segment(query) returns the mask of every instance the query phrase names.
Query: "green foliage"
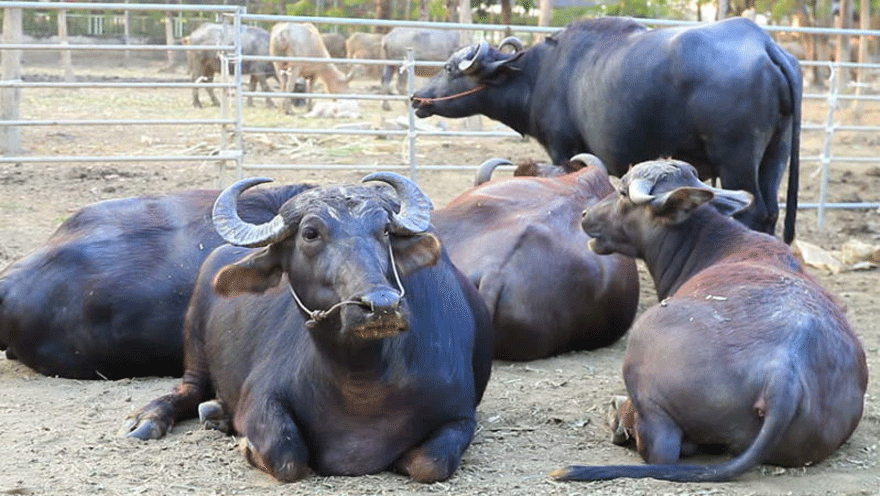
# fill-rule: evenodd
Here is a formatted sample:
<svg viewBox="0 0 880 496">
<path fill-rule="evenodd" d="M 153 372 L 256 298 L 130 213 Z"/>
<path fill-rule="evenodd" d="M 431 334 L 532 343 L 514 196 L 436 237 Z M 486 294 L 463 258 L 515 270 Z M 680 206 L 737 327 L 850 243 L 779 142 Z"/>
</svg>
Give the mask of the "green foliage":
<svg viewBox="0 0 880 496">
<path fill-rule="evenodd" d="M 311 1 L 307 0 L 300 0 L 294 3 L 290 3 L 286 5 L 287 15 L 300 16 L 306 16 L 315 15 L 315 7 Z"/>
</svg>

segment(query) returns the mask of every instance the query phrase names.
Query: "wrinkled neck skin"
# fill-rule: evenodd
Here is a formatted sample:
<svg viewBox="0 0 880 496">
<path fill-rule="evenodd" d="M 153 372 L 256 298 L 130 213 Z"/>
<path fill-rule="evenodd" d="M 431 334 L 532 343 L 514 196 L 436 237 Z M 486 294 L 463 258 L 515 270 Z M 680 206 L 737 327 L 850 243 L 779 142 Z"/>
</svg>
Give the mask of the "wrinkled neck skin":
<svg viewBox="0 0 880 496">
<path fill-rule="evenodd" d="M 653 279 L 658 298 L 661 301 L 677 291 L 679 287 L 699 272 L 716 263 L 736 248 L 737 240 L 746 228 L 735 221 L 725 222 L 725 218 L 709 205 L 703 205 L 681 224 L 662 229 L 642 256 Z"/>
<path fill-rule="evenodd" d="M 505 80 L 498 87 L 491 86 L 485 91 L 475 95 L 480 107 L 479 111 L 475 111 L 472 115 L 481 114 L 503 123 L 522 135 L 535 135 L 531 127 L 530 111 L 532 94 L 536 81 L 530 78 L 537 72 L 528 67 L 531 63 L 531 53 L 527 53 L 519 60 L 514 65 L 522 70 L 508 73 Z"/>
</svg>

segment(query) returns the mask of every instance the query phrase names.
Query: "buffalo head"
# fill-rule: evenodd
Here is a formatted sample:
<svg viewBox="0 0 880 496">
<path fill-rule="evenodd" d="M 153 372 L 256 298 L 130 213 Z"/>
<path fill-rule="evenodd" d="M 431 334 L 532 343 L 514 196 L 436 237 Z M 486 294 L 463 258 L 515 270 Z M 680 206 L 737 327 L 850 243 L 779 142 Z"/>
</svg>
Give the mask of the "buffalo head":
<svg viewBox="0 0 880 496">
<path fill-rule="evenodd" d="M 214 279 L 214 288 L 221 296 L 230 297 L 245 293 L 261 293 L 279 284 L 285 274 L 290 285 L 292 301 L 309 317 L 307 324 L 311 329 L 336 329 L 338 334 L 330 333 L 330 339 L 367 339 L 388 337 L 409 328 L 408 313 L 401 278 L 418 269 L 436 263 L 441 248 L 438 239 L 428 232 L 432 203 L 413 182 L 397 174 L 385 172 L 367 175 L 362 181 L 379 181 L 387 186 L 346 185 L 317 188 L 303 192 L 287 201 L 271 221 L 258 225 L 243 222 L 236 210 L 237 197 L 246 189 L 271 180 L 263 178 L 245 179 L 234 184 L 222 192 L 215 203 L 213 217 L 216 229 L 227 242 L 239 246 L 260 248 L 238 261 L 223 268 Z"/>
<path fill-rule="evenodd" d="M 652 239 L 660 239 L 659 232 L 686 220 L 693 211 L 705 203 L 711 203 L 720 213 L 730 216 L 748 207 L 752 200 L 752 195 L 744 191 L 732 191 L 710 187 L 699 180 L 696 169 L 688 163 L 671 159 L 662 159 L 638 164 L 622 177 L 619 190 L 583 212 L 582 227 L 591 238 L 590 249 L 599 254 L 621 253 L 628 256 L 642 258 L 645 249 Z"/>
<path fill-rule="evenodd" d="M 522 53 L 522 44 L 518 39 L 511 37 L 504 40 L 497 49 L 490 47 L 486 41 L 461 48 L 450 56 L 442 70 L 429 80 L 426 86 L 414 93 L 411 98 L 417 117 L 427 117 L 434 114 L 449 117 L 462 117 L 479 113 L 479 93 L 488 87 L 500 84 L 510 72 L 519 70 L 509 64 L 519 58 Z M 501 51 L 508 46 L 512 48 L 513 52 Z"/>
</svg>

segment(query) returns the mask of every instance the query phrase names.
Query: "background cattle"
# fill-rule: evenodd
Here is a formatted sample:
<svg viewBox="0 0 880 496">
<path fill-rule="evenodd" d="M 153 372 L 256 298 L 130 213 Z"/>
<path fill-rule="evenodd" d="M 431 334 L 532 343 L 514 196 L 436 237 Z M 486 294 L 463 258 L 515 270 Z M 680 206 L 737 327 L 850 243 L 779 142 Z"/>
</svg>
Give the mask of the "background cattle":
<svg viewBox="0 0 880 496">
<path fill-rule="evenodd" d="M 678 481 L 722 481 L 731 479 L 764 462 L 788 467 L 820 463 L 849 438 L 860 421 L 868 377 L 865 353 L 838 303 L 805 272 L 787 246 L 767 235 L 752 231 L 725 216 L 746 207 L 751 199 L 747 192 L 712 189 L 699 182 L 695 168 L 681 161 L 665 160 L 639 164 L 623 177 L 621 190 L 584 211 L 583 228 L 593 239 L 590 246 L 599 254 L 619 253 L 643 259 L 654 280 L 660 304 L 645 311 L 630 329 L 623 371 L 629 399 L 622 402 L 612 424 L 617 444 L 633 439 L 640 454 L 651 466 L 570 467 L 556 472 L 558 479 L 594 480 L 621 477 L 648 477 Z M 722 446 L 738 455 L 714 467 L 675 465 L 680 457 L 707 445 Z"/>
<path fill-rule="evenodd" d="M 443 62 L 459 47 L 459 32 L 454 30 L 407 28 L 398 27 L 393 29 L 386 34 L 382 40 L 381 46 L 383 58 L 396 62 L 388 65 L 383 69 L 382 86 L 384 94 L 392 94 L 390 84 L 396 72 L 398 76 L 396 86 L 399 94 L 406 94 L 406 75 L 399 72 L 401 63 L 407 59 L 407 48 L 413 48 L 415 61 Z M 441 67 L 420 65 L 416 64 L 415 71 L 416 76 L 429 77 L 435 75 L 440 71 Z M 382 110 L 390 110 L 390 106 L 387 101 L 383 101 Z"/>
<path fill-rule="evenodd" d="M 345 41 L 346 57 L 353 60 L 360 59 L 378 60 L 382 58 L 382 53 L 381 44 L 384 35 L 376 33 L 354 32 Z M 365 69 L 363 65 L 356 64 L 352 66 L 351 72 L 356 74 L 364 71 L 369 77 L 379 79 L 383 72 L 381 66 L 377 65 L 367 65 Z"/>
<path fill-rule="evenodd" d="M 203 265 L 186 319 L 186 372 L 175 392 L 155 400 L 131 416 L 122 431 L 142 439 L 161 437 L 176 420 L 194 416 L 200 402 L 217 399 L 199 410 L 213 417 L 226 415 L 242 440 L 247 461 L 283 481 L 299 480 L 311 470 L 323 475 L 357 475 L 374 473 L 391 468 L 422 482 L 445 480 L 455 471 L 476 430 L 475 413 L 491 371 L 492 333 L 488 312 L 478 294 L 451 262 L 430 227 L 430 200 L 409 180 L 394 173 L 374 173 L 363 180 L 386 182 L 395 188 L 354 185 L 329 186 L 306 191 L 281 206 L 275 219 L 256 226 L 238 218 L 236 200 L 242 190 L 268 180 L 259 178 L 240 181 L 221 193 L 213 212 L 218 231 L 233 245 L 259 248 L 220 247 Z"/>
<path fill-rule="evenodd" d="M 331 58 L 316 27 L 310 23 L 292 23 L 282 22 L 274 25 L 270 34 L 270 52 L 273 57 L 298 57 Z M 345 93 L 349 91 L 348 82 L 349 78 L 343 73 L 332 62 L 302 62 L 274 61 L 275 69 L 284 92 L 291 93 L 298 78 L 303 77 L 306 83 L 306 91 L 309 92 L 315 77 L 320 77 L 324 82 L 329 93 Z M 285 98 L 282 109 L 285 113 L 292 113 L 292 104 L 290 98 Z M 308 110 L 312 109 L 311 99 L 308 99 Z"/>
<path fill-rule="evenodd" d="M 346 58 L 346 50 L 345 46 L 346 38 L 342 35 L 338 33 L 322 33 L 321 36 L 325 46 L 326 47 L 331 58 L 338 59 L 342 59 Z"/>
<path fill-rule="evenodd" d="M 738 214 L 737 218 L 754 229 L 773 234 L 778 216 L 777 192 L 788 162 L 789 169 L 784 238 L 787 243 L 793 239 L 798 185 L 800 118 L 802 93 L 800 69 L 797 60 L 779 47 L 761 28 L 745 18 L 733 18 L 713 24 L 648 30 L 645 26 L 626 18 L 599 18 L 575 22 L 531 48 L 508 55 L 483 43 L 463 48 L 448 59 L 447 70 L 438 74 L 424 87 L 412 95 L 417 116 L 463 117 L 481 114 L 502 122 L 522 134 L 537 138 L 555 165 L 578 153 L 587 152 L 597 155 L 613 175 L 622 175 L 631 164 L 667 156 L 693 162 L 704 179 L 719 177 L 725 188 L 748 190 L 756 199 L 752 207 Z"/>
<path fill-rule="evenodd" d="M 583 161 L 591 161 L 580 156 L 572 159 L 580 165 L 580 171 L 559 177 L 520 177 L 489 182 L 464 193 L 433 214 L 432 221 L 454 263 L 478 289 L 492 315 L 495 332 L 494 358 L 508 360 L 533 360 L 572 350 L 593 349 L 611 344 L 625 333 L 635 317 L 639 292 L 638 276 L 633 260 L 623 256 L 600 256 L 584 249 L 590 239 L 580 227 L 582 209 L 614 191 L 603 168 L 594 166 L 584 167 Z M 490 166 L 499 162 L 487 161 Z"/>
<path fill-rule="evenodd" d="M 193 45 L 233 45 L 232 26 L 224 24 L 204 23 L 182 40 L 182 44 Z M 190 73 L 193 81 L 201 81 L 212 82 L 215 74 L 221 72 L 219 53 L 215 50 L 187 51 Z M 242 76 L 250 76 L 249 91 L 254 92 L 258 83 L 263 92 L 271 92 L 267 79 L 276 75 L 272 62 L 243 60 L 241 66 Z M 251 26 L 242 26 L 241 42 L 243 55 L 267 56 L 269 52 L 269 33 L 263 29 Z M 202 107 L 198 94 L 198 88 L 192 88 L 192 102 L 194 107 Z M 205 88 L 215 107 L 220 104 L 212 88 Z M 266 96 L 266 107 L 274 107 L 271 98 Z M 253 98 L 248 96 L 247 105 L 252 106 Z M 231 75 L 234 70 L 231 63 L 228 71 Z"/>
<path fill-rule="evenodd" d="M 180 376 L 183 370 L 182 323 L 199 267 L 211 250 L 224 242 L 211 225 L 210 212 L 219 191 L 201 190 L 161 196 L 148 196 L 105 201 L 87 206 L 67 219 L 42 247 L 0 272 L 0 349 L 6 350 L 7 358 L 16 359 L 43 374 L 80 379 L 117 378 L 137 376 Z M 308 186 L 288 186 L 249 192 L 240 201 L 242 216 L 253 222 L 267 222 L 283 202 Z"/>
</svg>

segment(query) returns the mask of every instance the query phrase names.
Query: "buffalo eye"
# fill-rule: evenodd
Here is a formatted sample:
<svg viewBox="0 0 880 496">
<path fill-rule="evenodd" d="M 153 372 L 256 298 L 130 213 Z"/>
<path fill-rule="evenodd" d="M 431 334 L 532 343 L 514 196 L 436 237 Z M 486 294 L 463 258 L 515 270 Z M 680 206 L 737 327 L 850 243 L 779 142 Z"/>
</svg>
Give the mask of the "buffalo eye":
<svg viewBox="0 0 880 496">
<path fill-rule="evenodd" d="M 444 69 L 447 74 L 451 74 L 453 72 L 453 68 L 451 64 L 446 64 L 444 67 Z"/>
<path fill-rule="evenodd" d="M 315 227 L 307 226 L 302 229 L 301 234 L 302 238 L 308 241 L 312 241 L 318 238 L 319 234 L 318 230 Z"/>
</svg>

